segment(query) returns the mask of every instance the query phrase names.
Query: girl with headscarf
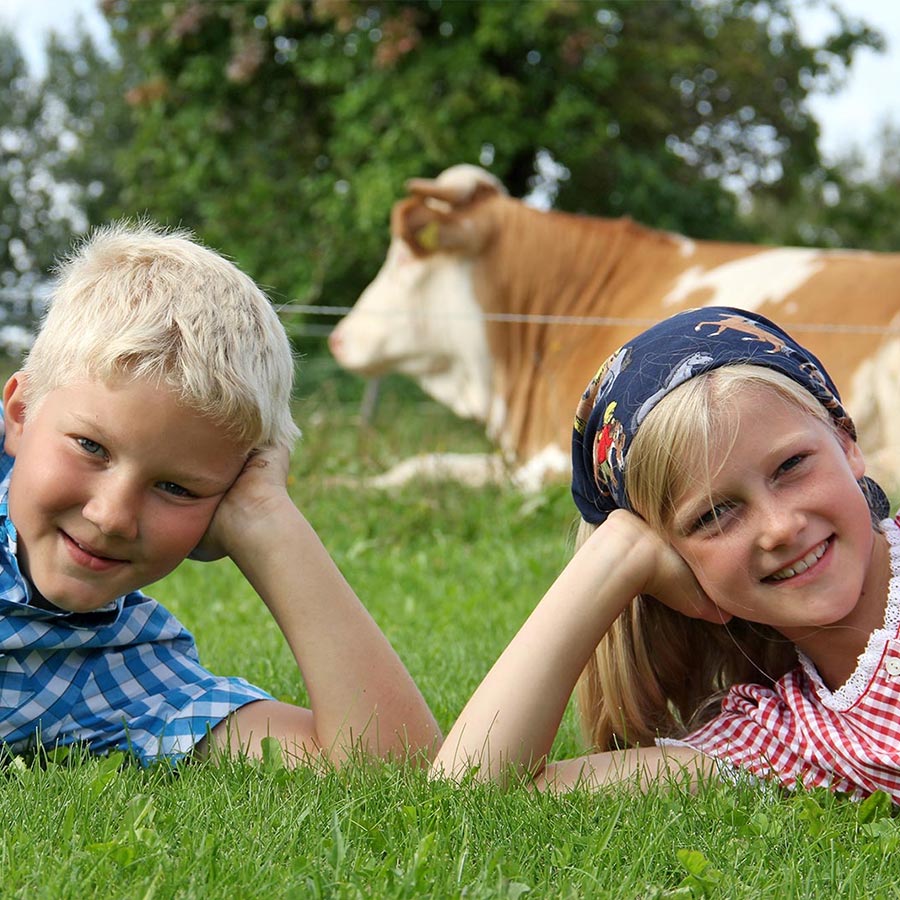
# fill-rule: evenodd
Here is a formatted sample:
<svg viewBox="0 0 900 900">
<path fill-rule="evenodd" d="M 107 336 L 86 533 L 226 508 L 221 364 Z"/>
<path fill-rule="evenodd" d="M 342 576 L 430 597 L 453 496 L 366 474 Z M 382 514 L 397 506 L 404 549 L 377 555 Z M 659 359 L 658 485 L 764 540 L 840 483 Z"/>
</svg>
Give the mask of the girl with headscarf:
<svg viewBox="0 0 900 900">
<path fill-rule="evenodd" d="M 594 376 L 577 407 L 573 437 L 573 496 L 582 518 L 577 552 L 470 699 L 437 755 L 434 771 L 439 777 L 492 779 L 527 778 L 538 788 L 600 787 L 747 774 L 793 788 L 823 786 L 860 797 L 882 789 L 900 803 L 900 529 L 879 486 L 868 478 L 852 421 L 822 364 L 774 323 L 754 313 L 722 306 L 685 311 L 648 329 L 613 354 Z M 581 719 L 591 752 L 576 759 L 549 763 L 549 750 L 577 681 Z"/>
</svg>

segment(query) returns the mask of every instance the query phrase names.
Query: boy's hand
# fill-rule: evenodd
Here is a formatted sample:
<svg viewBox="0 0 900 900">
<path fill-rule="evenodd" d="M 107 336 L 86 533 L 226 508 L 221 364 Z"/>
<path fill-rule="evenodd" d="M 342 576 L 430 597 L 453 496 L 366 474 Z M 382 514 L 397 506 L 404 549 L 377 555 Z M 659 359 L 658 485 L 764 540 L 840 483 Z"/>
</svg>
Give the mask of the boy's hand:
<svg viewBox="0 0 900 900">
<path fill-rule="evenodd" d="M 189 558 L 202 561 L 210 561 L 233 555 L 233 548 L 244 542 L 249 534 L 262 526 L 267 516 L 272 515 L 287 502 L 295 510 L 286 489 L 290 457 L 287 448 L 269 448 L 251 454 L 237 478 L 220 502 L 206 533 Z"/>
</svg>

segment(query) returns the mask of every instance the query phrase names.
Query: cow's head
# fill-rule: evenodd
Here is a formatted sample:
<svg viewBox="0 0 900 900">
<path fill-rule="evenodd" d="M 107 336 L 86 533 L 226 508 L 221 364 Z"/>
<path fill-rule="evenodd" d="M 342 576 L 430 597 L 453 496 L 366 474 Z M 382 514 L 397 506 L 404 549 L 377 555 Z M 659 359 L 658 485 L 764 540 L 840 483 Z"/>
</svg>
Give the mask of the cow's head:
<svg viewBox="0 0 900 900">
<path fill-rule="evenodd" d="M 382 268 L 329 338 L 330 349 L 341 366 L 367 376 L 395 371 L 413 377 L 425 391 L 459 415 L 486 421 L 491 401 L 491 363 L 482 309 L 476 294 L 473 273 L 475 262 L 491 237 L 490 220 L 482 214 L 483 200 L 506 191 L 492 175 L 474 166 L 455 166 L 434 180 L 414 179 L 407 184 L 411 196 L 397 203 L 392 211 L 390 248 Z"/>
</svg>

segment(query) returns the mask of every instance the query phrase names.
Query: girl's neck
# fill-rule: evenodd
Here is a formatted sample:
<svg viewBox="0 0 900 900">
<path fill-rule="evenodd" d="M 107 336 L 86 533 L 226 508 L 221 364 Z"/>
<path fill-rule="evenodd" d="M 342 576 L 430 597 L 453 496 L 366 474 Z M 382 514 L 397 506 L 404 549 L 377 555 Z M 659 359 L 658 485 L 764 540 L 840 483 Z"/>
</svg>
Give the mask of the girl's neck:
<svg viewBox="0 0 900 900">
<path fill-rule="evenodd" d="M 869 567 L 858 602 L 852 612 L 842 621 L 829 626 L 808 630 L 792 629 L 786 635 L 813 663 L 826 686 L 833 692 L 841 687 L 856 669 L 860 656 L 865 650 L 871 634 L 883 625 L 888 596 L 888 589 L 892 574 L 889 545 L 886 536 L 880 531 L 875 531 Z"/>
</svg>

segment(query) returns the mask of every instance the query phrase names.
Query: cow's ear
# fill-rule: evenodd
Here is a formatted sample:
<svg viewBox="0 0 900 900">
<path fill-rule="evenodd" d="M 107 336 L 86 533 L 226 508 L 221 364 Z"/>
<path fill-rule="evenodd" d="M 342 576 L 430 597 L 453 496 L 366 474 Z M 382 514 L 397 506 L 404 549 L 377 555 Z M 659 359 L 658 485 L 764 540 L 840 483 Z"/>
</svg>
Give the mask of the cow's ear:
<svg viewBox="0 0 900 900">
<path fill-rule="evenodd" d="M 392 216 L 392 232 L 404 240 L 417 256 L 423 257 L 436 252 L 455 253 L 463 255 L 475 255 L 483 248 L 487 236 L 483 228 L 479 227 L 477 215 L 471 215 L 437 209 L 425 202 L 412 198 L 396 204 Z"/>
</svg>

